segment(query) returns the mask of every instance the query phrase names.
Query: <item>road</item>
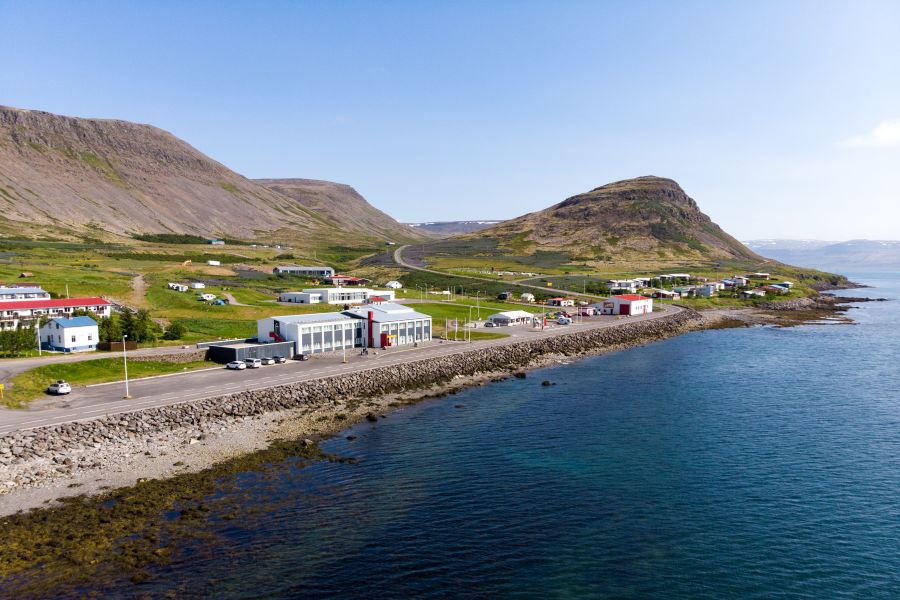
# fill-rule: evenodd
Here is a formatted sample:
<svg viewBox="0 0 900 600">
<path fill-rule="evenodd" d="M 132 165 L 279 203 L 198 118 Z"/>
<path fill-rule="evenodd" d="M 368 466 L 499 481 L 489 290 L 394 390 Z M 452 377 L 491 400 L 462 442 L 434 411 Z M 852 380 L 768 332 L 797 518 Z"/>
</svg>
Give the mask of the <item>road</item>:
<svg viewBox="0 0 900 600">
<path fill-rule="evenodd" d="M 404 245 L 397 248 L 394 252 L 393 257 L 395 262 L 399 265 L 405 268 L 418 271 L 441 275 L 447 277 L 454 277 L 466 279 L 473 279 L 514 286 L 538 290 L 545 293 L 549 292 L 551 293 L 584 298 L 594 301 L 599 300 L 598 296 L 572 290 L 561 289 L 524 283 L 520 283 L 516 281 L 507 281 L 495 278 L 484 277 L 473 275 L 458 275 L 414 265 L 405 261 L 402 256 L 402 251 L 410 246 Z"/>
<path fill-rule="evenodd" d="M 222 367 L 130 381 L 131 400 L 124 400 L 124 382 L 76 388 L 69 396 L 33 402 L 30 408 L 22 410 L 0 409 L 0 435 L 16 431 L 83 420 L 87 420 L 154 407 L 171 405 L 246 391 L 257 390 L 335 376 L 341 374 L 379 368 L 479 349 L 562 335 L 572 332 L 609 327 L 668 316 L 682 309 L 670 306 L 667 311 L 623 319 L 612 317 L 592 317 L 569 326 L 552 326 L 543 331 L 524 327 L 504 328 L 512 335 L 499 339 L 468 342 L 433 341 L 418 348 L 400 348 L 377 352 L 377 355 L 360 356 L 358 352 L 347 352 L 348 363 L 344 364 L 340 353 L 316 355 L 309 361 L 289 361 L 285 364 L 265 366 L 259 369 L 232 371 Z"/>
<path fill-rule="evenodd" d="M 36 367 L 52 364 L 121 357 L 121 352 L 50 353 L 46 351 L 41 357 L 6 359 L 0 360 L 0 381 L 5 381 L 17 374 Z M 191 352 L 197 349 L 192 343 L 187 349 L 180 346 L 165 346 L 128 351 L 128 356 L 150 356 L 160 354 L 173 354 L 183 352 Z"/>
</svg>

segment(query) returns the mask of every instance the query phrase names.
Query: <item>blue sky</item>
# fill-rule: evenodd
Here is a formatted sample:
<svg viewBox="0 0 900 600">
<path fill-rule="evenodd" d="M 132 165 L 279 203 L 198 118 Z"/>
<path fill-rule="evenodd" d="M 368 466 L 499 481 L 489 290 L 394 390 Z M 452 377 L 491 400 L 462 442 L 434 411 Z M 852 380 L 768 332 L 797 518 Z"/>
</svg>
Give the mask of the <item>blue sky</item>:
<svg viewBox="0 0 900 600">
<path fill-rule="evenodd" d="M 675 178 L 712 218 L 738 237 L 867 238 L 900 238 L 900 2 L 284 2 L 0 2 L 0 104 L 78 116 L 126 119 L 160 126 L 247 177 L 308 177 L 350 183 L 380 209 L 403 221 L 508 218 L 545 207 L 607 182 L 648 174 Z"/>
</svg>

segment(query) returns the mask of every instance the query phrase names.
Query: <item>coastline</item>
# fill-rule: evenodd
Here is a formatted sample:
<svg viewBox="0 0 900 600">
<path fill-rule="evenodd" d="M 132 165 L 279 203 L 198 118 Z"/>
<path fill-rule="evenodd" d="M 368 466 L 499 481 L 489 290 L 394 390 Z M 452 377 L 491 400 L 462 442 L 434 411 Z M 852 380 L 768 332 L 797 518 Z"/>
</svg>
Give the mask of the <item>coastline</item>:
<svg viewBox="0 0 900 600">
<path fill-rule="evenodd" d="M 277 440 L 303 440 L 308 448 L 364 420 L 387 418 L 389 412 L 422 401 L 581 357 L 618 351 L 697 330 L 736 325 L 719 314 L 706 316 L 688 308 L 671 315 L 603 330 L 576 331 L 551 340 L 525 341 L 494 349 L 476 349 L 445 358 L 425 360 L 379 371 L 379 380 L 373 386 L 349 374 L 295 386 L 282 386 L 259 392 L 240 393 L 184 405 L 140 411 L 86 422 L 48 428 L 48 432 L 16 434 L 0 450 L 0 458 L 17 458 L 15 443 L 29 443 L 46 450 L 0 465 L 0 517 L 37 508 L 53 508 L 62 499 L 80 496 L 95 496 L 150 480 L 159 480 L 212 468 L 221 463 L 264 450 Z M 181 424 L 175 427 L 156 424 L 156 417 Z M 63 442 L 47 444 L 42 434 Z"/>
</svg>

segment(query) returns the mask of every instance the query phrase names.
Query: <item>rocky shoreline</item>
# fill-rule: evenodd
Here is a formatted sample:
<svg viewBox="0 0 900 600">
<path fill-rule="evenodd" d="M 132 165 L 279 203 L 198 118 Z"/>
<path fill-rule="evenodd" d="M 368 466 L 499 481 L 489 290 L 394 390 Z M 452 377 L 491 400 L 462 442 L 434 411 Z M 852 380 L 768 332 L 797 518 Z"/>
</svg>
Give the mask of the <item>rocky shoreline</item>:
<svg viewBox="0 0 900 600">
<path fill-rule="evenodd" d="M 670 316 L 608 328 L 574 332 L 561 336 L 486 348 L 379 369 L 164 407 L 152 408 L 93 420 L 33 429 L 0 437 L 0 515 L 45 505 L 63 497 L 95 493 L 134 484 L 144 479 L 157 479 L 211 467 L 219 461 L 266 448 L 273 440 L 309 438 L 310 445 L 363 419 L 379 419 L 392 409 L 521 372 L 577 356 L 610 352 L 667 338 L 689 331 L 717 326 L 714 319 L 706 319 L 694 310 L 685 309 Z"/>
</svg>

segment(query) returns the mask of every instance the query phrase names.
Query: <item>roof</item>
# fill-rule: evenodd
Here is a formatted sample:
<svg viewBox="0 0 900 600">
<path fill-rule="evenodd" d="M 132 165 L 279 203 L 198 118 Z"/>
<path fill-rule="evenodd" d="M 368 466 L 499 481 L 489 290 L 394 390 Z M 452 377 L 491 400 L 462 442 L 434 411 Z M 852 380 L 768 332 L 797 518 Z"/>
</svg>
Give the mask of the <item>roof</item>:
<svg viewBox="0 0 900 600">
<path fill-rule="evenodd" d="M 627 301 L 632 301 L 649 300 L 650 298 L 635 294 L 627 294 L 623 295 L 616 295 L 611 298 Z"/>
<path fill-rule="evenodd" d="M 270 317 L 283 323 L 318 323 L 353 320 L 352 318 L 340 312 L 328 312 L 326 313 L 316 313 L 297 315 L 287 315 Z"/>
<path fill-rule="evenodd" d="M 358 318 L 367 318 L 370 310 L 373 314 L 373 320 L 376 322 L 381 322 L 404 321 L 412 319 L 431 319 L 430 316 L 416 311 L 406 306 L 388 302 L 380 304 L 373 304 L 355 308 L 343 312 L 343 314 Z"/>
<path fill-rule="evenodd" d="M 102 298 L 98 297 L 87 297 L 85 298 L 57 299 L 46 299 L 28 300 L 4 302 L 0 305 L 0 309 L 4 310 L 17 309 L 33 309 L 56 308 L 73 308 L 87 306 L 103 306 L 111 304 Z"/>
<path fill-rule="evenodd" d="M 520 310 L 514 310 L 512 311 L 503 311 L 490 316 L 489 318 L 493 319 L 496 317 L 501 317 L 509 319 L 515 319 L 532 318 L 534 315 L 526 311 Z"/>
<path fill-rule="evenodd" d="M 50 320 L 50 322 L 54 322 L 65 328 L 74 327 L 97 326 L 97 322 L 93 319 L 87 316 L 77 316 L 79 317 L 67 318 L 55 318 Z"/>
<path fill-rule="evenodd" d="M 19 293 L 25 294 L 32 293 L 30 294 L 39 293 L 43 294 L 48 293 L 40 287 L 32 286 L 23 287 L 11 286 L 0 286 L 0 294 L 4 294 Z"/>
</svg>

